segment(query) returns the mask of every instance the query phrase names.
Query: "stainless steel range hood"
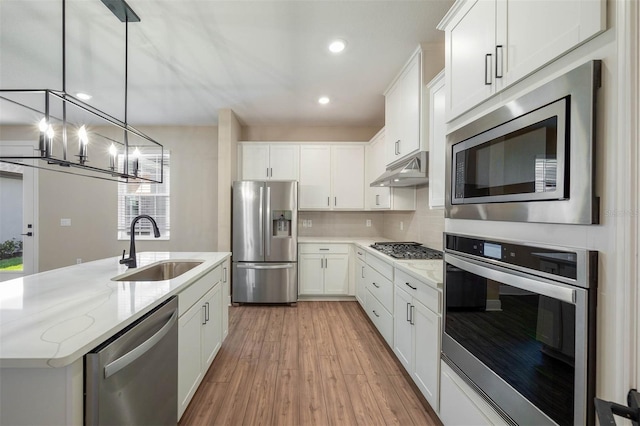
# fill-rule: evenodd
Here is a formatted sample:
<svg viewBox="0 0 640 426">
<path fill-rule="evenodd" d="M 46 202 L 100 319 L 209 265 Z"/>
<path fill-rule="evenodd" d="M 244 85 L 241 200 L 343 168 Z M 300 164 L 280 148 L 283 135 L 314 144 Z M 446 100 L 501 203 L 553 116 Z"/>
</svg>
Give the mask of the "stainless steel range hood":
<svg viewBox="0 0 640 426">
<path fill-rule="evenodd" d="M 378 186 L 397 187 L 406 187 L 424 185 L 428 183 L 428 166 L 427 168 L 428 155 L 428 151 L 420 151 L 409 158 L 389 168 L 380 176 L 369 185 L 372 187 Z"/>
</svg>

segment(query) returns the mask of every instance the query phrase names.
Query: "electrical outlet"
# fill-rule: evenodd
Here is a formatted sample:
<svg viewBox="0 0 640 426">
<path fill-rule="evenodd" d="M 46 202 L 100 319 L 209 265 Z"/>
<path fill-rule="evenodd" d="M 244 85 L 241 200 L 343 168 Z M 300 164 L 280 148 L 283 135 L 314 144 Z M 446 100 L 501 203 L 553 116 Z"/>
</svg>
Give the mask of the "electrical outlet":
<svg viewBox="0 0 640 426">
<path fill-rule="evenodd" d="M 366 227 L 370 227 L 372 226 L 371 224 L 371 220 L 369 219 L 368 219 L 366 221 Z"/>
<path fill-rule="evenodd" d="M 311 228 L 312 226 L 312 220 L 310 219 L 308 219 L 307 224 L 308 222 L 308 227 Z"/>
<path fill-rule="evenodd" d="M 68 227 L 71 226 L 71 219 L 69 218 L 61 218 L 60 221 L 60 226 L 64 227 Z"/>
<path fill-rule="evenodd" d="M 403 230 L 404 229 L 404 225 L 403 221 L 400 221 L 400 230 Z"/>
<path fill-rule="evenodd" d="M 303 228 L 307 228 L 308 226 L 308 220 L 304 219 L 302 222 L 302 224 Z"/>
<path fill-rule="evenodd" d="M 76 264 L 80 264 L 82 263 L 82 259 L 81 258 L 77 258 L 76 260 Z"/>
</svg>

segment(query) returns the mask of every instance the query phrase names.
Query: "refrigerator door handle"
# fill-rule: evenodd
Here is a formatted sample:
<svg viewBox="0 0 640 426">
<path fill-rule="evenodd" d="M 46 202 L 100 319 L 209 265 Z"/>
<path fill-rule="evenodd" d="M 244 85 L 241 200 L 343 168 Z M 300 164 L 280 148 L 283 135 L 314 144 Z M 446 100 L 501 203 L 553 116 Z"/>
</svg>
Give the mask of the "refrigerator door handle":
<svg viewBox="0 0 640 426">
<path fill-rule="evenodd" d="M 288 263 L 284 264 L 270 264 L 266 265 L 258 264 L 237 264 L 237 269 L 250 269 L 263 270 L 286 269 L 290 269 L 294 267 L 294 263 Z"/>
<path fill-rule="evenodd" d="M 271 188 L 267 185 L 266 204 L 266 213 L 265 218 L 267 223 L 266 227 L 268 234 L 264 236 L 265 240 L 266 252 L 265 257 L 269 257 L 271 253 L 271 240 L 273 233 L 273 224 L 271 218 Z"/>
<path fill-rule="evenodd" d="M 264 213 L 263 209 L 264 201 L 264 188 L 261 186 L 259 189 L 259 236 L 260 234 L 259 241 L 259 254 L 261 257 L 264 256 Z"/>
</svg>

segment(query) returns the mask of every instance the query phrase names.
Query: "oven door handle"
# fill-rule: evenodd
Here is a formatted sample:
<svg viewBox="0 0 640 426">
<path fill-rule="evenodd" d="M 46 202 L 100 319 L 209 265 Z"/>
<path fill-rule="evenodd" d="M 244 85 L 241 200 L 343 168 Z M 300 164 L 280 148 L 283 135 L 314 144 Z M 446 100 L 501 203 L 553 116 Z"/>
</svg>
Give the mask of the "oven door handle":
<svg viewBox="0 0 640 426">
<path fill-rule="evenodd" d="M 490 268 L 478 261 L 471 259 L 463 259 L 445 252 L 444 261 L 463 270 L 488 279 L 504 283 L 523 290 L 529 291 L 576 305 L 576 290 L 565 287 L 560 284 L 541 278 L 532 278 L 528 275 L 515 271 L 508 270 L 499 266 L 493 266 Z"/>
</svg>

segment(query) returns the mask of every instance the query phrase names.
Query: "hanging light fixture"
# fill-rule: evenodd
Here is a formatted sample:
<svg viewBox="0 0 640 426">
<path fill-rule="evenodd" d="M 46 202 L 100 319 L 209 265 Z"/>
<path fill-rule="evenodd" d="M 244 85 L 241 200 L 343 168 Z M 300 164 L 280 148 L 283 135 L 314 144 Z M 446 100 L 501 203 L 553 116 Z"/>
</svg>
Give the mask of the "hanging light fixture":
<svg viewBox="0 0 640 426">
<path fill-rule="evenodd" d="M 127 120 L 128 86 L 128 26 L 130 22 L 140 22 L 140 18 L 124 0 L 100 0 L 125 26 L 124 114 L 122 121 L 67 93 L 66 80 L 66 1 L 61 0 L 62 10 L 62 89 L 0 89 L 0 126 L 15 125 L 27 134 L 26 139 L 38 140 L 38 144 L 33 156 L 7 156 L 1 149 L 4 141 L 0 141 L 0 161 L 85 176 L 110 180 L 139 182 L 144 181 L 162 183 L 163 152 L 161 144 L 129 125 Z M 73 140 L 78 140 L 77 151 L 73 152 Z M 24 162 L 28 159 L 39 160 L 31 162 Z"/>
</svg>

